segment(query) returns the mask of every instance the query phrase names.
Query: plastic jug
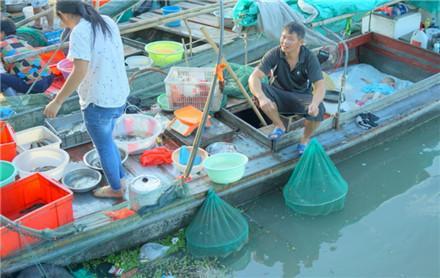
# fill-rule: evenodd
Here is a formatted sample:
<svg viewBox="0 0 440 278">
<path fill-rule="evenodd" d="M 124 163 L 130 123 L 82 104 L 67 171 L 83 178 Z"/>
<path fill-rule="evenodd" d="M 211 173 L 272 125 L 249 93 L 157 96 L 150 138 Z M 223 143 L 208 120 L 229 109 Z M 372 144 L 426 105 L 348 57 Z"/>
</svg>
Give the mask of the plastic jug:
<svg viewBox="0 0 440 278">
<path fill-rule="evenodd" d="M 428 37 L 423 30 L 416 30 L 412 35 L 410 40 L 410 44 L 423 48 L 427 48 L 428 41 Z"/>
</svg>

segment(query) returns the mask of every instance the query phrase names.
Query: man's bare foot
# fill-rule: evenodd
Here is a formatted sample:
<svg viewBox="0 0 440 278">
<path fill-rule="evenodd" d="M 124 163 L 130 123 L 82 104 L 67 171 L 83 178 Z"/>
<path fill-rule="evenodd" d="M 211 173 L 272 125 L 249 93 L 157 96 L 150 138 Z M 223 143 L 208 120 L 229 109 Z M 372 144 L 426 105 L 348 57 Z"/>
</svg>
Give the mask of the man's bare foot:
<svg viewBox="0 0 440 278">
<path fill-rule="evenodd" d="M 116 191 L 115 191 L 109 186 L 104 186 L 94 190 L 94 196 L 100 198 L 121 198 L 123 197 L 123 193 L 122 190 Z"/>
</svg>

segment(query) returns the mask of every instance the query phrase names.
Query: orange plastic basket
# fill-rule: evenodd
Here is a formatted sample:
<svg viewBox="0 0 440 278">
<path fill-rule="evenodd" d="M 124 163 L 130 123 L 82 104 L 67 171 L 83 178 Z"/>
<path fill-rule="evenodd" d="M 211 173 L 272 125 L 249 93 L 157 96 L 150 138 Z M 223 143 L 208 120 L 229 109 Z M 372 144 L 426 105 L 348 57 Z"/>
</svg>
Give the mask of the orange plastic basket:
<svg viewBox="0 0 440 278">
<path fill-rule="evenodd" d="M 12 161 L 13 159 L 16 155 L 16 143 L 13 135 L 13 131 L 10 125 L 4 121 L 0 121 L 0 160 Z"/>
<path fill-rule="evenodd" d="M 65 53 L 60 50 L 58 50 L 53 58 L 49 67 L 51 71 L 54 75 L 61 75 L 61 71 L 57 68 L 57 63 L 62 60 L 65 59 Z M 55 52 L 56 51 L 51 51 L 44 53 L 40 54 L 40 58 L 41 58 L 44 64 L 43 63 L 43 67 L 49 60 Z"/>
<path fill-rule="evenodd" d="M 73 221 L 73 211 L 72 207 L 73 193 L 58 182 L 39 173 L 36 173 L 25 178 L 6 185 L 0 188 L 0 214 L 13 221 L 18 222 L 22 225 L 38 230 L 42 230 L 46 228 L 53 229 L 69 223 Z M 15 251 L 25 248 L 26 245 L 38 242 L 37 238 L 21 235 L 19 233 L 4 226 L 0 226 L 0 257 L 2 258 L 10 254 Z"/>
</svg>

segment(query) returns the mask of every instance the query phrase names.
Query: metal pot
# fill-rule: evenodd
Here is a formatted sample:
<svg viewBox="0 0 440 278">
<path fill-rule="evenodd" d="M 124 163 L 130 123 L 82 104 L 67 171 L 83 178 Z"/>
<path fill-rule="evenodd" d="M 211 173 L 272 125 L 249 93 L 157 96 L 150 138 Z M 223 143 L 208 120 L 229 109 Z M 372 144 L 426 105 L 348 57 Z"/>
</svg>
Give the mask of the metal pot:
<svg viewBox="0 0 440 278">
<path fill-rule="evenodd" d="M 159 199 L 163 192 L 163 187 L 161 186 L 161 182 L 157 177 L 150 175 L 144 175 L 136 177 L 129 186 L 129 198 L 130 208 L 136 211 L 145 206 L 149 206 L 156 205 Z"/>
</svg>

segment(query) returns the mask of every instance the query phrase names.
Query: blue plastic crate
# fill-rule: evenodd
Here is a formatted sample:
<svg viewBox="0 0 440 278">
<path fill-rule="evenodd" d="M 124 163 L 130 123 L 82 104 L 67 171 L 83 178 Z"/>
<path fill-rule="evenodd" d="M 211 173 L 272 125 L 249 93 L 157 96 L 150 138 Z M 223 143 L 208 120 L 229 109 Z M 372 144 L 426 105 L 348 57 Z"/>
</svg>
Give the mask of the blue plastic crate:
<svg viewBox="0 0 440 278">
<path fill-rule="evenodd" d="M 63 29 L 57 29 L 57 30 L 49 32 L 45 32 L 44 35 L 45 36 L 47 40 L 49 45 L 55 44 L 60 42 L 62 33 L 63 33 Z"/>
</svg>

